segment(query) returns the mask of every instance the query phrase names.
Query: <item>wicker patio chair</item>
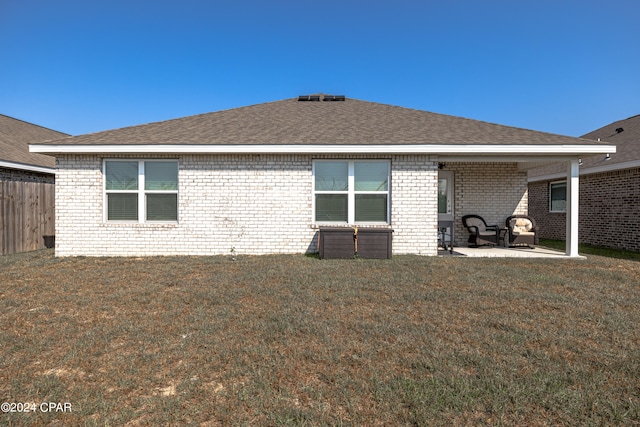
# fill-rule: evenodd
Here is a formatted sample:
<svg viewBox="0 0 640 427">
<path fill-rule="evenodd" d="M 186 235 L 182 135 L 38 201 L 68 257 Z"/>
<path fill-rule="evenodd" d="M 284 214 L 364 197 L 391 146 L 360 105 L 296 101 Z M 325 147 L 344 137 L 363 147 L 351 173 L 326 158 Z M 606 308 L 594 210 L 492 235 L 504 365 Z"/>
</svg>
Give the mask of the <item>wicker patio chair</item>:
<svg viewBox="0 0 640 427">
<path fill-rule="evenodd" d="M 516 246 L 527 246 L 531 248 L 538 244 L 538 229 L 535 221 L 532 217 L 525 215 L 511 215 L 506 220 L 506 228 L 508 229 L 507 236 L 507 240 L 506 244 L 511 247 Z"/>
<path fill-rule="evenodd" d="M 468 242 L 470 247 L 475 247 L 483 245 L 498 245 L 499 229 L 497 225 L 487 225 L 484 219 L 478 215 L 464 215 L 462 219 L 463 224 L 469 232 L 469 237 Z"/>
</svg>

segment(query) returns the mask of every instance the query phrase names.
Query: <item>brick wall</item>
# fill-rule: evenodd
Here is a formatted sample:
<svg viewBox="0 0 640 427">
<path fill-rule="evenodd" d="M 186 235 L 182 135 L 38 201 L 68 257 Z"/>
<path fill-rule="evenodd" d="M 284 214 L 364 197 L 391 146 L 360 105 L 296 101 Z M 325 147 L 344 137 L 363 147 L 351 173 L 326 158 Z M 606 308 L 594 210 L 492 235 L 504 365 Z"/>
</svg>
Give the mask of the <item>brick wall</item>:
<svg viewBox="0 0 640 427">
<path fill-rule="evenodd" d="M 398 156 L 392 160 L 391 197 L 391 210 L 392 228 L 394 229 L 393 246 L 394 253 L 426 255 L 436 255 L 438 239 L 437 232 L 437 203 L 438 181 L 437 162 L 430 161 L 428 156 Z"/>
<path fill-rule="evenodd" d="M 579 242 L 613 248 L 640 251 L 640 224 L 637 220 L 640 210 L 640 167 L 622 170 L 581 176 L 579 187 Z M 566 231 L 566 217 L 564 213 L 556 213 L 552 214 L 548 212 L 548 181 L 529 183 L 530 192 L 532 196 L 532 211 L 541 226 L 541 238 L 564 239 Z"/>
<path fill-rule="evenodd" d="M 516 163 L 462 163 L 446 162 L 443 170 L 450 170 L 454 172 L 454 217 L 456 245 L 467 246 L 468 232 L 462 223 L 462 216 L 470 214 L 481 215 L 489 225 L 494 224 L 504 228 L 507 216 L 515 214 L 527 214 L 528 206 L 527 173 L 519 170 Z"/>
<path fill-rule="evenodd" d="M 195 255 L 229 254 L 232 248 L 239 254 L 290 253 L 316 252 L 317 248 L 317 227 L 312 224 L 312 157 L 300 155 L 179 155 L 179 222 L 175 224 L 122 224 L 106 223 L 103 219 L 103 194 L 102 157 L 89 155 L 66 155 L 58 158 L 56 198 L 56 252 L 57 256 L 158 255 L 190 254 Z M 391 156 L 392 169 L 391 186 L 391 226 L 394 230 L 393 253 L 413 253 L 432 255 L 437 253 L 436 225 L 437 221 L 437 164 L 425 156 Z M 358 157 L 342 156 L 339 158 L 364 158 Z"/>
<path fill-rule="evenodd" d="M 566 230 L 566 214 L 563 212 L 549 212 L 549 199 L 550 181 L 537 182 L 529 183 L 529 210 L 530 214 L 536 221 L 538 228 L 539 236 L 543 238 L 561 240 L 565 240 Z M 582 186 L 582 179 L 580 185 Z"/>
</svg>

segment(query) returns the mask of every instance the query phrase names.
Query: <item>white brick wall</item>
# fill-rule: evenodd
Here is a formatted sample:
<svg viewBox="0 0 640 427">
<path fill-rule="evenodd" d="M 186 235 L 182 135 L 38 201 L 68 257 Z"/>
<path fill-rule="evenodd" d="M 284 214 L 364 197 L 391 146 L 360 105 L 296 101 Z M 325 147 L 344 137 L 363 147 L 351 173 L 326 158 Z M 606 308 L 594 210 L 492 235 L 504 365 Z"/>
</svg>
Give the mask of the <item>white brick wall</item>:
<svg viewBox="0 0 640 427">
<path fill-rule="evenodd" d="M 58 171 L 56 175 L 56 255 L 61 256 L 116 256 L 229 254 L 233 247 L 238 254 L 301 253 L 317 251 L 317 227 L 313 225 L 312 158 L 331 158 L 327 156 L 286 155 L 179 155 L 179 220 L 177 224 L 122 224 L 106 223 L 103 219 L 103 194 L 102 157 L 94 155 L 66 155 L 58 158 Z M 394 254 L 436 255 L 437 251 L 437 161 L 428 155 L 391 156 L 391 221 Z M 450 163 L 446 167 L 455 173 L 455 207 L 458 243 L 466 242 L 466 231 L 462 230 L 460 219 L 466 213 L 478 213 L 494 223 L 503 223 L 508 214 L 526 212 L 526 173 L 519 172 L 515 164 Z M 339 158 L 364 158 L 360 156 L 342 156 Z"/>
<path fill-rule="evenodd" d="M 391 210 L 392 226 L 394 230 L 393 251 L 397 254 L 437 255 L 437 201 L 438 181 L 437 162 L 431 161 L 429 156 L 398 156 L 392 161 Z"/>
</svg>

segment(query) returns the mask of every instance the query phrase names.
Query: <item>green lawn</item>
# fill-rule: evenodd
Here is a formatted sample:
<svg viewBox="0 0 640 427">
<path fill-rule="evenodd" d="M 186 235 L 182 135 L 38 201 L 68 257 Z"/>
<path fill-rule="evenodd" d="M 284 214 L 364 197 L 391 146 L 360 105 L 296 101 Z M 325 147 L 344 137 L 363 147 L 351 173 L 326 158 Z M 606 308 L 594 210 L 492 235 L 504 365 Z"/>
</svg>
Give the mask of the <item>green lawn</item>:
<svg viewBox="0 0 640 427">
<path fill-rule="evenodd" d="M 97 426 L 190 425 L 203 426 L 252 425 L 344 425 L 351 426 L 440 425 L 640 425 L 640 262 L 592 256 L 585 260 L 523 259 L 397 256 L 390 260 L 320 260 L 307 256 L 217 257 L 88 258 L 54 258 L 52 250 L 31 253 L 0 257 L 0 395 L 2 402 L 35 402 L 38 410 L 27 413 L 0 413 L 0 425 L 78 425 Z M 40 402 L 70 403 L 71 412 L 42 412 Z"/>
</svg>

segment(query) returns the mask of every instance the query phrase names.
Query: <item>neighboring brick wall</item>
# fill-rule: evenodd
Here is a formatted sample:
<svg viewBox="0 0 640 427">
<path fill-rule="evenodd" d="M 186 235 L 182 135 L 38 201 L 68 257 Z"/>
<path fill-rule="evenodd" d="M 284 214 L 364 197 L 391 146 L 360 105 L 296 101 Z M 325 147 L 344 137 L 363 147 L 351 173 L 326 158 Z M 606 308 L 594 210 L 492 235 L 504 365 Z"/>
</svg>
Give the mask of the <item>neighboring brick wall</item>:
<svg viewBox="0 0 640 427">
<path fill-rule="evenodd" d="M 56 255 L 61 256 L 109 256 L 176 255 L 185 254 L 196 255 L 229 254 L 232 248 L 239 254 L 292 253 L 316 252 L 317 248 L 317 228 L 312 224 L 312 157 L 303 155 L 179 155 L 179 224 L 121 224 L 105 223 L 103 219 L 103 196 L 102 157 L 89 155 L 66 155 L 58 158 L 56 201 Z M 436 226 L 437 222 L 437 164 L 425 156 L 390 156 L 392 164 L 391 193 L 392 205 L 393 253 L 416 253 L 434 256 L 437 252 Z M 368 158 L 360 156 L 341 156 L 338 158 Z"/>
<path fill-rule="evenodd" d="M 622 170 L 581 176 L 579 183 L 579 242 L 613 248 L 640 251 L 640 224 L 637 219 L 640 212 L 640 167 Z M 532 211 L 541 228 L 541 238 L 565 239 L 566 231 L 566 215 L 562 213 L 548 213 L 548 193 L 549 181 L 531 182 L 529 187 L 532 198 Z"/>
<path fill-rule="evenodd" d="M 629 250 L 640 251 L 640 223 L 638 219 L 640 212 L 640 168 L 622 170 L 584 176 L 580 180 L 580 221 L 579 236 L 581 242 L 596 245 Z"/>
<path fill-rule="evenodd" d="M 454 171 L 454 179 L 455 203 L 454 207 L 455 225 L 455 237 L 456 245 L 467 246 L 468 232 L 462 223 L 462 216 L 470 214 L 481 215 L 489 225 L 494 224 L 504 228 L 507 216 L 515 214 L 528 214 L 527 172 L 518 170 L 517 163 L 464 163 L 446 162 L 444 169 Z"/>
<path fill-rule="evenodd" d="M 529 183 L 529 213 L 536 221 L 538 228 L 538 233 L 541 238 L 564 240 L 566 233 L 566 213 L 562 212 L 549 212 L 549 199 L 550 181 L 537 182 Z M 552 182 L 559 181 L 554 179 Z"/>
</svg>

